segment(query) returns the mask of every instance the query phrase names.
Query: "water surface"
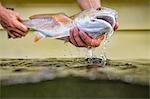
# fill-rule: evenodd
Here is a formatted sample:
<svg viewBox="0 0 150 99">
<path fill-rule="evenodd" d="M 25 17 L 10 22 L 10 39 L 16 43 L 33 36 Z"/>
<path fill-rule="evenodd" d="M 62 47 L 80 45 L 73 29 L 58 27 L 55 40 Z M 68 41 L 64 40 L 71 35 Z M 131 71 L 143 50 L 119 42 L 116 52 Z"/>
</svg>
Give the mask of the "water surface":
<svg viewBox="0 0 150 99">
<path fill-rule="evenodd" d="M 32 84 L 33 83 L 27 84 L 22 84 L 6 86 L 2 86 L 1 89 L 1 98 L 4 99 L 88 99 L 111 98 L 117 99 L 118 98 L 137 98 L 148 99 L 149 97 L 149 87 L 147 86 L 136 85 L 124 83 L 119 81 L 112 81 L 94 80 L 90 80 L 83 78 L 77 78 L 69 77 L 67 78 L 61 78 L 49 81 L 46 81 L 38 83 Z"/>
</svg>

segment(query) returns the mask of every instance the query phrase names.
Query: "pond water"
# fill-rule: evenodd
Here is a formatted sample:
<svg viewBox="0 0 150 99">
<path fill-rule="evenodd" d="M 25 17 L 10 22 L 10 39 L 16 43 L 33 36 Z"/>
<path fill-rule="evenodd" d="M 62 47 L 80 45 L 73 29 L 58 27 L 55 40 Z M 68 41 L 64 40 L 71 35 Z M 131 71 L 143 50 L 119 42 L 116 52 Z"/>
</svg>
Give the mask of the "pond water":
<svg viewBox="0 0 150 99">
<path fill-rule="evenodd" d="M 119 98 L 137 98 L 148 99 L 149 97 L 149 87 L 147 86 L 137 85 L 129 84 L 118 81 L 112 81 L 94 80 L 90 80 L 83 78 L 77 78 L 69 77 L 67 78 L 61 78 L 49 81 L 39 82 L 41 83 L 37 83 L 31 84 L 33 83 L 26 84 L 22 84 L 6 86 L 2 86 L 1 89 L 1 99 L 87 99 L 112 98 L 116 99 Z"/>
</svg>

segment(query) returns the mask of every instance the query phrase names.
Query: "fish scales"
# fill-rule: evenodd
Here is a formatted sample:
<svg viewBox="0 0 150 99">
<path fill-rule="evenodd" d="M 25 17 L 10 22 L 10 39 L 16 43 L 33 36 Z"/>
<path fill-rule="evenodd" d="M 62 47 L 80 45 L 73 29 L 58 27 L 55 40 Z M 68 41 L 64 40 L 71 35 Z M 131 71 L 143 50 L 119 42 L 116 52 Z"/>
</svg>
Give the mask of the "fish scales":
<svg viewBox="0 0 150 99">
<path fill-rule="evenodd" d="M 64 36 L 69 36 L 69 32 L 71 28 L 77 27 L 82 31 L 86 32 L 87 33 L 93 38 L 100 37 L 98 36 L 105 35 L 112 35 L 114 31 L 113 30 L 116 23 L 117 22 L 118 14 L 115 10 L 108 8 L 102 7 L 101 10 L 97 10 L 93 8 L 82 11 L 78 14 L 72 19 L 66 15 L 61 13 L 59 14 L 45 14 L 35 15 L 31 16 L 29 20 L 27 20 L 24 22 L 27 26 L 27 27 L 36 31 L 37 33 L 38 31 L 37 35 L 41 35 L 37 37 L 39 37 L 39 41 L 42 38 L 48 37 L 61 38 L 66 37 Z"/>
</svg>

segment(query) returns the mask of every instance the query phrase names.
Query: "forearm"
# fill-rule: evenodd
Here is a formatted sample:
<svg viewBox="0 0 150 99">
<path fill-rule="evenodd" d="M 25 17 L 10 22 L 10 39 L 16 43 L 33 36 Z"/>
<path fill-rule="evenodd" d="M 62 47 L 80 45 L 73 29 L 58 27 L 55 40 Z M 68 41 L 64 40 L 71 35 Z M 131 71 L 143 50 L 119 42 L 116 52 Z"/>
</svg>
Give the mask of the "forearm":
<svg viewBox="0 0 150 99">
<path fill-rule="evenodd" d="M 2 5 L 0 1 L 0 3 L 0 8 Z"/>
<path fill-rule="evenodd" d="M 3 15 L 5 9 L 6 10 L 2 5 L 0 2 L 0 22 Z"/>
<path fill-rule="evenodd" d="M 91 8 L 96 8 L 96 9 L 100 7 L 101 7 L 101 5 L 100 0 L 77 0 L 78 3 L 81 9 L 83 10 Z"/>
<path fill-rule="evenodd" d="M 0 17 L 4 14 L 7 9 L 1 4 L 1 1 L 0 3 Z"/>
<path fill-rule="evenodd" d="M 1 11 L 3 8 L 2 4 L 0 2 L 0 14 L 1 12 Z"/>
<path fill-rule="evenodd" d="M 4 8 L 1 3 L 0 1 L 0 11 L 2 11 Z M 0 12 L 0 13 L 1 13 L 2 12 Z"/>
</svg>

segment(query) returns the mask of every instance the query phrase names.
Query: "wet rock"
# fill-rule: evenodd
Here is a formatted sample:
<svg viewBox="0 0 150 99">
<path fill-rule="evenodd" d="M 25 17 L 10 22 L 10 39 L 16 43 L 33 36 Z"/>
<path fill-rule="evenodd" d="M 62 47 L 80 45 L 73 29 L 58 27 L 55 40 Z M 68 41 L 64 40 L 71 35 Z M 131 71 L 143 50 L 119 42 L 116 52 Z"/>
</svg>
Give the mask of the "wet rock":
<svg viewBox="0 0 150 99">
<path fill-rule="evenodd" d="M 5 84 L 11 84 L 12 81 L 14 85 L 15 84 L 20 83 L 37 82 L 45 80 L 50 80 L 55 78 L 72 76 L 75 77 L 82 77 L 92 79 L 97 79 L 104 80 L 102 79 L 109 80 L 118 80 L 130 83 L 145 85 L 149 85 L 149 76 L 150 64 L 148 60 L 121 60 L 107 60 L 107 64 L 104 67 L 101 65 L 102 59 L 96 58 L 91 58 L 93 59 L 87 58 L 88 59 L 82 58 L 58 58 L 60 59 L 54 58 L 49 58 L 47 59 L 0 59 L 0 73 L 1 73 L 0 77 L 0 81 L 2 81 L 4 85 Z"/>
<path fill-rule="evenodd" d="M 24 68 L 23 68 L 18 68 L 12 71 L 13 72 L 24 72 L 28 70 Z"/>
</svg>

